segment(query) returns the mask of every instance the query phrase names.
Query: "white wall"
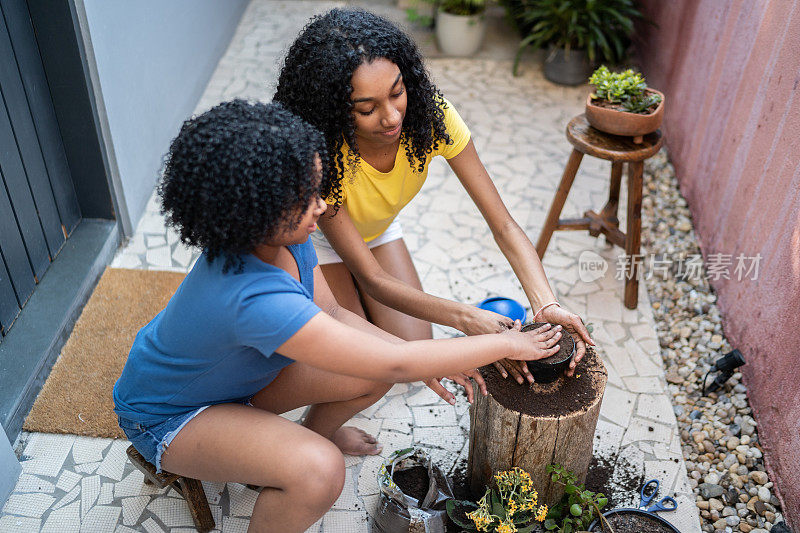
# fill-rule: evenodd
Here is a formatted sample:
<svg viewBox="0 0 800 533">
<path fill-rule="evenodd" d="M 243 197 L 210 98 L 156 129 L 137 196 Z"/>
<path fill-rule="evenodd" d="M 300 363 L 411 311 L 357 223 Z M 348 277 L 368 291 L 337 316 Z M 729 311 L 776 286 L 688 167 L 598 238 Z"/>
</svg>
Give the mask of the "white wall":
<svg viewBox="0 0 800 533">
<path fill-rule="evenodd" d="M 123 227 L 135 228 L 156 182 L 163 156 L 183 120 L 189 118 L 220 58 L 226 49 L 249 0 L 82 0 L 110 135 L 119 174 L 118 198 L 124 203 L 129 220 L 121 220 Z M 124 219 L 126 212 L 117 214 Z"/>
</svg>

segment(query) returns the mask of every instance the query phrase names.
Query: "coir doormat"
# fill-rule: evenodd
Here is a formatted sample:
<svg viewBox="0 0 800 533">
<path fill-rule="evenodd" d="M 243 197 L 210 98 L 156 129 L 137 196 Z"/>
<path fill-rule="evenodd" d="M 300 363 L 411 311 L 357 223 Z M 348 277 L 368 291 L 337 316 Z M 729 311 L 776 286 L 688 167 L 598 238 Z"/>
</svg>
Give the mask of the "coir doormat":
<svg viewBox="0 0 800 533">
<path fill-rule="evenodd" d="M 107 268 L 84 309 L 24 424 L 25 431 L 73 434 L 96 437 L 125 438 L 118 424 L 113 410 L 112 387 L 120 375 L 137 332 L 163 309 L 185 276 L 181 273 Z"/>
</svg>

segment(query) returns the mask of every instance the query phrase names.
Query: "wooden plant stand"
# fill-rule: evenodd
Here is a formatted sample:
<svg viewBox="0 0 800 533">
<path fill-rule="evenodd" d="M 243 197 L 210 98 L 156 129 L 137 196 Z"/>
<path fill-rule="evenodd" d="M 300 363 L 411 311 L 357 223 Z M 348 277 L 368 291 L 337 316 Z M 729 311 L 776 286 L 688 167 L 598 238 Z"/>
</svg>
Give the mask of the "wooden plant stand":
<svg viewBox="0 0 800 533">
<path fill-rule="evenodd" d="M 154 465 L 150 463 L 131 445 L 127 450 L 127 454 L 133 465 L 144 474 L 144 484 L 152 484 L 159 488 L 174 487 L 184 498 L 188 506 L 197 531 L 201 533 L 206 533 L 214 529 L 215 522 L 210 510 L 206 496 L 200 481 L 167 472 L 157 473 Z"/>
<path fill-rule="evenodd" d="M 590 372 L 595 376 L 583 376 L 593 380 L 595 396 L 583 405 L 582 409 L 558 415 L 530 416 L 504 407 L 491 394 L 484 396 L 474 384 L 475 401 L 470 410 L 470 434 L 468 468 L 467 474 L 471 491 L 476 497 L 480 497 L 496 472 L 510 469 L 515 466 L 526 470 L 531 476 L 533 487 L 539 492 L 539 501 L 550 506 L 558 502 L 563 494 L 563 486 L 550 480 L 545 468 L 552 463 L 558 463 L 575 473 L 580 483 L 585 482 L 592 455 L 594 435 L 607 379 L 607 372 L 599 357 L 595 357 L 592 364 L 578 372 Z M 550 384 L 533 385 L 533 392 L 537 395 L 557 395 L 564 386 L 566 378 L 562 377 Z"/>
<path fill-rule="evenodd" d="M 603 234 L 607 242 L 624 248 L 627 259 L 624 303 L 627 308 L 636 309 L 638 301 L 639 256 L 641 239 L 641 218 L 643 162 L 657 153 L 663 144 L 660 130 L 644 136 L 640 144 L 634 143 L 632 138 L 606 134 L 590 126 L 583 113 L 570 121 L 566 130 L 567 137 L 573 148 L 536 245 L 537 254 L 542 259 L 554 231 L 565 230 L 588 230 L 593 237 Z M 584 154 L 611 161 L 610 189 L 608 201 L 599 213 L 591 210 L 585 212 L 583 218 L 559 219 L 561 212 L 578 170 Z M 617 217 L 622 171 L 627 162 L 628 168 L 627 221 L 626 234 L 620 231 Z"/>
</svg>

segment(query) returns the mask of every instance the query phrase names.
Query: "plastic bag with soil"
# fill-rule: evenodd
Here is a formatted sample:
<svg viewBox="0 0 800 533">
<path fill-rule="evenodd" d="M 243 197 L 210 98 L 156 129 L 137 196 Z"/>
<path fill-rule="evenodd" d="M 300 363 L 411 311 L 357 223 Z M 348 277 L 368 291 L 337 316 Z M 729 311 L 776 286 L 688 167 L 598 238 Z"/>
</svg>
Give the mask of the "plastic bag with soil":
<svg viewBox="0 0 800 533">
<path fill-rule="evenodd" d="M 446 508 L 446 500 L 453 498 L 452 488 L 449 481 L 439 468 L 433 464 L 426 452 L 418 448 L 409 448 L 393 452 L 380 468 L 378 479 L 381 496 L 375 518 L 374 531 L 385 533 L 445 533 L 447 519 Z M 396 480 L 407 489 L 401 489 Z"/>
</svg>

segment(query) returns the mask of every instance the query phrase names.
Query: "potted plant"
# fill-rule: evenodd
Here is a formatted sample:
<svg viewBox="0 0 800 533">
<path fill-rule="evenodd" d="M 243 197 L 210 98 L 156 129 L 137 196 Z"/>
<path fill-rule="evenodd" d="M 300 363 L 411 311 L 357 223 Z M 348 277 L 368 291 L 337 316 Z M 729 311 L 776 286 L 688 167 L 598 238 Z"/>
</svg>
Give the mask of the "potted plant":
<svg viewBox="0 0 800 533">
<path fill-rule="evenodd" d="M 447 500 L 447 513 L 451 521 L 465 530 L 498 533 L 527 533 L 533 530 L 537 522 L 542 522 L 549 511 L 546 504 L 538 505 L 538 493 L 532 485 L 530 474 L 520 468 L 516 467 L 510 470 L 496 473 L 494 477 L 494 487 L 487 487 L 484 496 L 476 503 L 468 501 Z"/>
<path fill-rule="evenodd" d="M 529 46 L 549 49 L 544 64 L 544 76 L 552 82 L 567 85 L 577 85 L 583 83 L 591 70 L 591 66 L 597 59 L 610 63 L 617 63 L 623 60 L 634 29 L 634 20 L 643 16 L 632 0 L 527 0 L 516 6 L 514 13 L 518 19 L 518 27 L 528 29 L 520 44 L 514 64 L 514 71 L 516 75 L 522 51 Z"/>
<path fill-rule="evenodd" d="M 664 108 L 664 94 L 647 86 L 644 77 L 631 69 L 613 74 L 604 64 L 596 70 L 589 79 L 589 83 L 595 86 L 595 91 L 587 96 L 585 108 L 586 118 L 593 127 L 604 132 L 624 136 L 634 136 L 633 143 L 641 143 L 644 135 L 656 131 L 662 123 Z"/>
<path fill-rule="evenodd" d="M 435 6 L 435 29 L 436 39 L 440 50 L 445 54 L 451 56 L 465 57 L 473 55 L 481 47 L 486 29 L 485 12 L 488 0 L 417 0 Z M 428 17 L 423 13 L 421 8 L 412 7 L 406 10 L 409 20 L 423 24 L 427 22 Z"/>
</svg>

